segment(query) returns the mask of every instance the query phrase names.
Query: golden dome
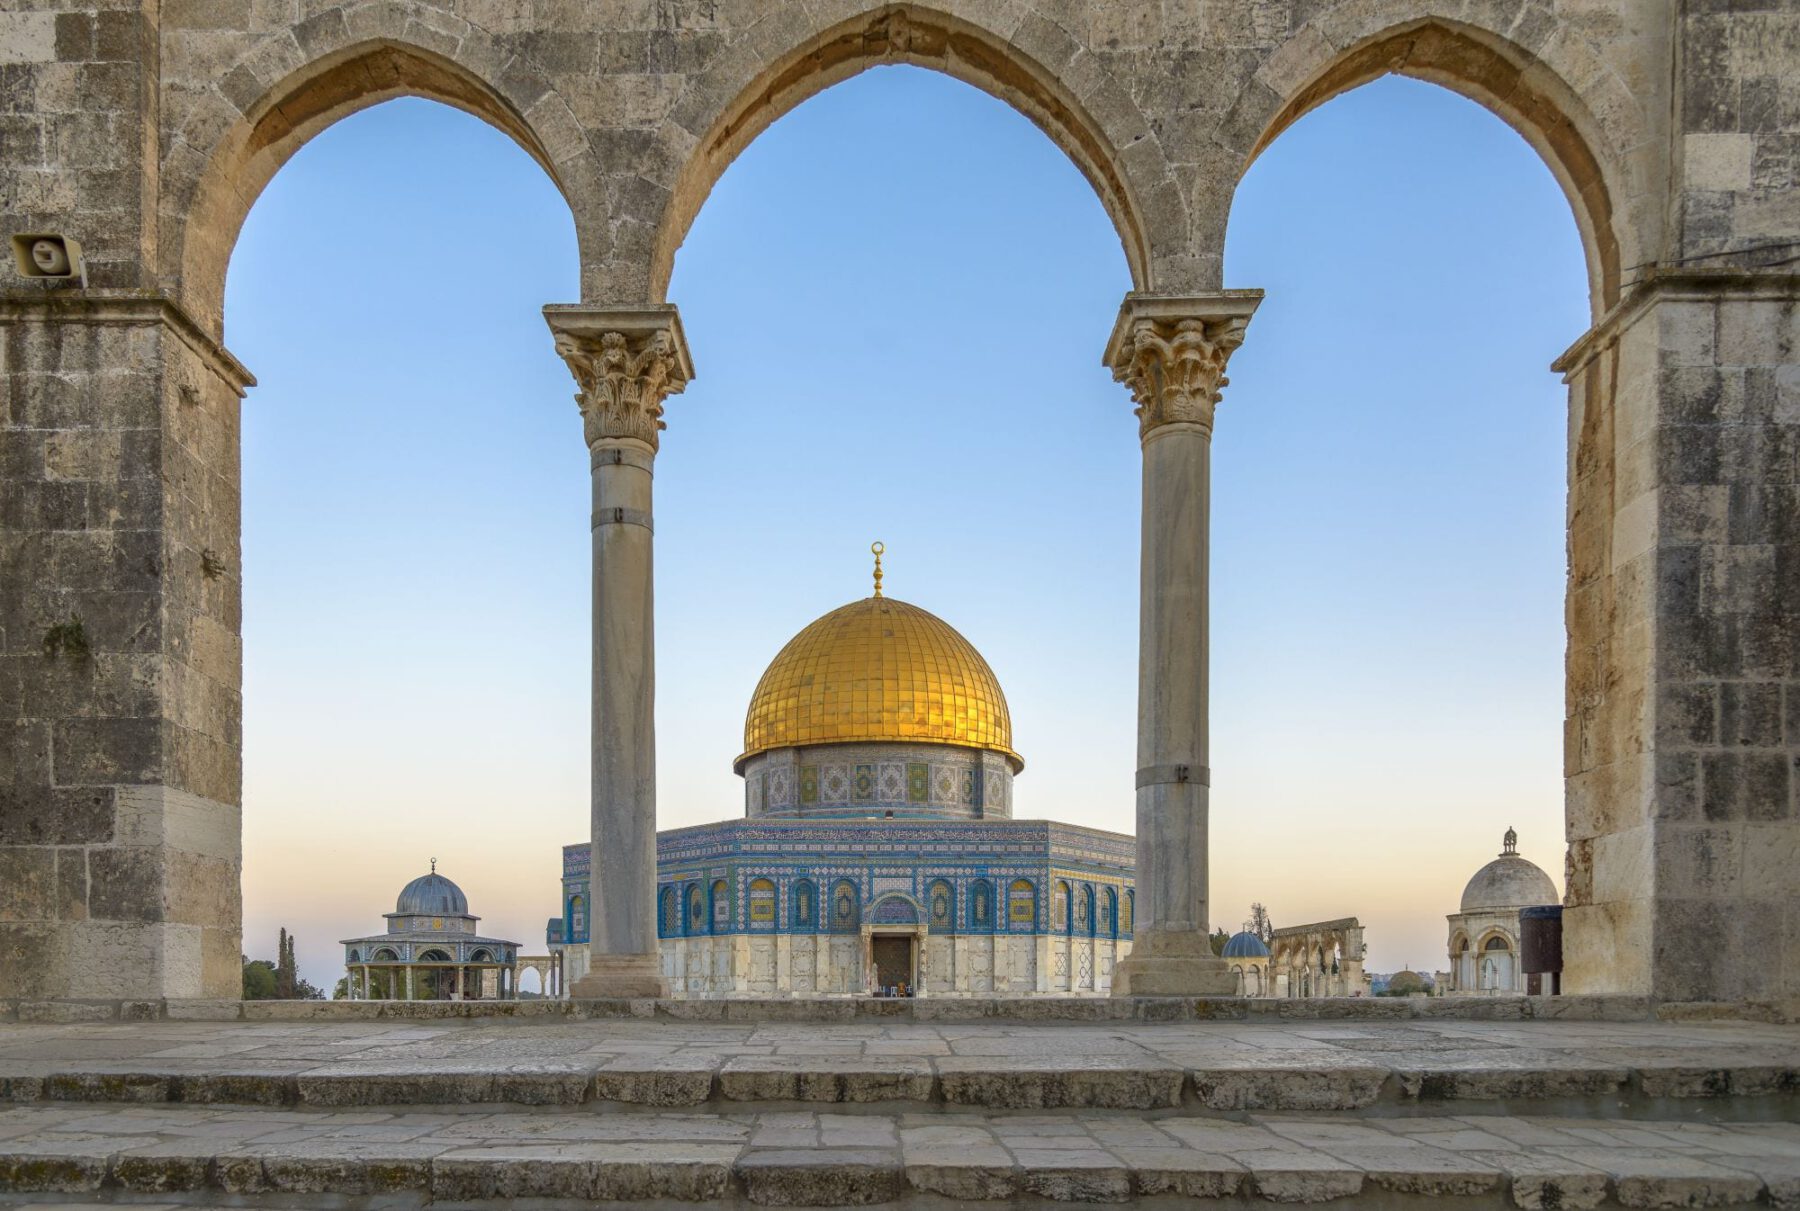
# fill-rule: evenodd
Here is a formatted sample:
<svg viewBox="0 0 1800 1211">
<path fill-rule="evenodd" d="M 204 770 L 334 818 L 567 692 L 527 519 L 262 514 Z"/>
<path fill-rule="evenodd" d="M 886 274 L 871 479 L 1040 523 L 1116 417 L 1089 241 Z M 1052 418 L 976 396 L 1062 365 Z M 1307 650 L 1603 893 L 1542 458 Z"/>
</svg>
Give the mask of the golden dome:
<svg viewBox="0 0 1800 1211">
<path fill-rule="evenodd" d="M 878 595 L 842 606 L 809 624 L 780 651 L 759 682 L 752 697 L 745 724 L 745 750 L 733 766 L 740 774 L 747 761 L 763 752 L 794 746 L 875 741 L 943 743 L 1004 753 L 1016 774 L 1024 761 L 1011 748 L 1010 710 L 991 667 L 968 641 L 945 622 L 917 606 Z"/>
</svg>

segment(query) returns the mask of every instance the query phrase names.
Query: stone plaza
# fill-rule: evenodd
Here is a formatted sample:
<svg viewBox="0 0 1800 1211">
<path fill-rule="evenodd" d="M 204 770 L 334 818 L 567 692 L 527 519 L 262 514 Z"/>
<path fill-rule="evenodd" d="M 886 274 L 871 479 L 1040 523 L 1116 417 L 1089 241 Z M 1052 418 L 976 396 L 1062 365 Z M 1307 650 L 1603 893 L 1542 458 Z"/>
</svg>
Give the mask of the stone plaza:
<svg viewBox="0 0 1800 1211">
<path fill-rule="evenodd" d="M 523 1198 L 824 1205 L 999 1200 L 1418 1200 L 1527 1207 L 1795 1205 L 1800 935 L 1800 211 L 1800 5 L 1772 0 L 942 0 L 932 5 L 851 0 L 37 0 L 0 9 L 0 194 L 22 272 L 0 294 L 0 1091 L 0 1198 L 396 1206 Z M 1093 346 L 1120 383 L 1118 441 L 1140 441 L 1143 476 L 1136 764 L 1134 937 L 1105 997 L 1069 999 L 1070 1026 L 1006 1001 L 967 1000 L 964 1037 L 909 1002 L 903 1026 L 815 1002 L 789 1025 L 736 1025 L 706 1002 L 671 1002 L 658 942 L 652 483 L 665 414 L 708 356 L 689 346 L 668 285 L 676 251 L 719 174 L 769 124 L 833 83 L 884 62 L 937 69 L 1009 102 L 1044 130 L 1090 181 L 1117 231 L 1133 287 Z M 1312 108 L 1388 72 L 1441 84 L 1494 111 L 1539 153 L 1567 195 L 1586 251 L 1592 323 L 1554 364 L 1568 384 L 1563 998 L 1447 997 L 1483 1022 L 1438 1021 L 1411 1004 L 1301 999 L 1263 1020 L 1209 944 L 1208 556 L 1213 418 L 1263 292 L 1225 287 L 1222 256 L 1236 184 L 1261 150 Z M 559 1020 L 383 1017 L 383 1002 L 319 1007 L 316 1022 L 261 1022 L 240 992 L 242 749 L 240 412 L 254 376 L 228 351 L 224 275 L 243 218 L 281 164 L 334 120 L 399 95 L 433 99 L 481 117 L 525 148 L 562 190 L 578 234 L 580 299 L 545 302 L 546 342 L 572 373 L 593 477 L 593 711 L 588 964 Z M 316 1069 L 336 1065 L 338 1102 L 308 1098 Z M 680 1115 L 653 1101 L 671 1083 L 687 1090 Z"/>
<path fill-rule="evenodd" d="M 832 1021 L 797 1021 L 793 1002 L 688 1002 L 679 1021 L 641 1005 L 542 1003 L 510 1019 L 435 1016 L 453 1006 L 365 1004 L 356 1020 L 300 1003 L 193 1006 L 227 1019 L 0 1029 L 0 1148 L 0 1189 L 61 1201 L 173 1198 L 185 1205 L 306 1198 L 388 1207 L 541 1199 L 554 1208 L 593 1203 L 843 1206 L 1045 1205 L 1070 1201 L 1192 1206 L 1195 1199 L 1386 1205 L 1411 1194 L 1473 1208 L 1686 1207 L 1800 1203 L 1800 1073 L 1792 1028 L 1740 1023 L 1527 1019 L 1527 1003 L 1487 1003 L 1496 1021 L 1429 1015 L 1434 1003 L 1362 1002 L 1356 1016 L 1298 1017 L 1243 1012 L 1244 1000 L 1212 1005 L 1213 1020 L 1132 1020 L 1121 1001 L 1035 1002 L 1041 1017 L 1005 1019 L 1003 1007 L 947 1001 L 841 1003 Z M 1583 1016 L 1642 1007 L 1548 1000 L 1533 1008 Z"/>
</svg>

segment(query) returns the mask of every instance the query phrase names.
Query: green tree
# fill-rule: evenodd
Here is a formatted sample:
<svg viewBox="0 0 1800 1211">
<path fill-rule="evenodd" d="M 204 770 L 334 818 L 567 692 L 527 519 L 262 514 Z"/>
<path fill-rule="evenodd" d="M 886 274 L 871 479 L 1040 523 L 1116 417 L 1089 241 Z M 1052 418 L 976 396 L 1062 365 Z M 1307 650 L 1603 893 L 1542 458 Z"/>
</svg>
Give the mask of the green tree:
<svg viewBox="0 0 1800 1211">
<path fill-rule="evenodd" d="M 244 1000 L 266 1000 L 275 998 L 276 984 L 276 973 L 274 965 L 265 960 L 248 960 L 246 957 L 243 966 L 243 988 L 242 995 Z"/>
<path fill-rule="evenodd" d="M 276 981 L 275 998 L 280 999 L 296 999 L 298 977 L 294 954 L 294 940 L 283 927 L 278 934 L 278 955 L 276 965 Z"/>
<path fill-rule="evenodd" d="M 1231 936 L 1229 932 L 1221 928 L 1215 928 L 1209 939 L 1211 950 L 1215 956 L 1222 955 L 1225 947 Z"/>
</svg>

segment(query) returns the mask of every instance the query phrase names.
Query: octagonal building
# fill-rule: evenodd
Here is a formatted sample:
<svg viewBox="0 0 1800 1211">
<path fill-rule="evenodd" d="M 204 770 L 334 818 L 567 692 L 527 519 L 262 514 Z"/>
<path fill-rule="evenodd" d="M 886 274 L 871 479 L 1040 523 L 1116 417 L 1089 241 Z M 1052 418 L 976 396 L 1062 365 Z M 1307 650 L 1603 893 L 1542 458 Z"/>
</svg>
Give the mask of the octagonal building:
<svg viewBox="0 0 1800 1211">
<path fill-rule="evenodd" d="M 883 596 L 878 558 L 874 594 L 831 611 L 804 628 L 778 652 L 752 692 L 735 771 L 744 778 L 744 818 L 658 833 L 658 920 L 663 969 L 676 996 L 1095 994 L 1109 992 L 1113 968 L 1132 948 L 1134 840 L 1129 835 L 1051 822 L 1012 819 L 1013 782 L 1025 763 L 1013 746 L 1010 712 L 998 679 L 980 652 L 949 624 L 921 607 Z M 562 914 L 547 926 L 551 947 L 562 949 L 569 986 L 586 971 L 589 845 L 564 847 Z"/>
</svg>

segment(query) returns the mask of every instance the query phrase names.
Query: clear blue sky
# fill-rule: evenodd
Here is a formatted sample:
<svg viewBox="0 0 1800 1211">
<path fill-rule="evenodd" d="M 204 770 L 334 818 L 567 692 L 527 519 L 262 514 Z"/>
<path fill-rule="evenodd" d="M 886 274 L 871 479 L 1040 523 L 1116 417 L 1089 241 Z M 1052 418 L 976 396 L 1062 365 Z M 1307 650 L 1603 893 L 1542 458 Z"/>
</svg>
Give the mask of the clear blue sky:
<svg viewBox="0 0 1800 1211">
<path fill-rule="evenodd" d="M 1327 105 L 1282 135 L 1240 185 L 1227 251 L 1226 284 L 1267 290 L 1219 412 L 1214 459 L 1214 922 L 1235 927 L 1261 899 L 1279 924 L 1358 914 L 1368 928 L 1372 969 L 1443 966 L 1444 915 L 1508 824 L 1560 884 L 1564 391 L 1547 364 L 1586 327 L 1585 268 L 1568 206 L 1535 153 L 1486 111 L 1428 84 L 1385 79 Z M 1139 458 L 1130 404 L 1098 359 L 1128 277 L 1116 236 L 1086 181 L 1040 131 L 999 100 L 919 68 L 879 68 L 831 89 L 770 128 L 726 174 L 695 222 L 672 282 L 700 373 L 669 405 L 656 499 L 661 821 L 674 826 L 741 814 L 741 783 L 731 772 L 750 689 L 781 644 L 816 615 L 868 592 L 868 542 L 887 542 L 887 591 L 942 615 L 985 652 L 1007 691 L 1023 756 L 1017 812 L 1128 831 L 1132 824 Z M 397 100 L 330 127 L 279 172 L 244 226 L 227 285 L 227 343 L 261 379 L 245 404 L 246 951 L 271 955 L 278 925 L 296 931 L 304 974 L 327 987 L 341 974 L 336 939 L 377 929 L 398 888 L 436 856 L 493 930 L 537 952 L 557 902 L 558 848 L 587 830 L 589 487 L 578 416 L 538 308 L 577 297 L 573 224 L 551 181 L 506 137 L 444 106 Z M 346 273 L 346 247 L 377 252 L 377 263 Z"/>
</svg>

